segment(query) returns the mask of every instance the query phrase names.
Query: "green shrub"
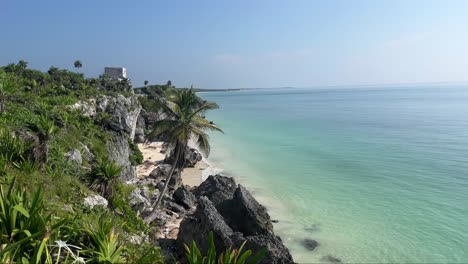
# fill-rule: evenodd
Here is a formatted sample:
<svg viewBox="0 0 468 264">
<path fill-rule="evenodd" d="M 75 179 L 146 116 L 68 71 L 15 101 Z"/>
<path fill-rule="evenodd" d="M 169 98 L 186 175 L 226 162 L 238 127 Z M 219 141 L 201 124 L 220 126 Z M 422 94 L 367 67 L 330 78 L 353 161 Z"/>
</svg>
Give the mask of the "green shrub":
<svg viewBox="0 0 468 264">
<path fill-rule="evenodd" d="M 121 241 L 120 235 L 115 224 L 112 219 L 105 214 L 102 214 L 97 221 L 88 222 L 84 229 L 86 233 L 89 237 L 93 246 L 92 249 L 85 250 L 89 255 L 97 263 L 124 263 L 125 261 L 122 255 L 122 251 L 125 249 Z"/>
<path fill-rule="evenodd" d="M 28 146 L 20 139 L 12 134 L 9 130 L 5 129 L 0 129 L 0 156 L 7 161 L 12 162 L 17 162 L 22 161 L 28 148 Z"/>
<path fill-rule="evenodd" d="M 138 164 L 143 164 L 144 158 L 142 153 L 136 144 L 130 140 L 129 141 L 129 145 L 131 152 L 129 158 L 130 161 L 133 166 L 140 165 Z"/>
<path fill-rule="evenodd" d="M 48 250 L 48 245 L 50 240 L 55 234 L 59 227 L 63 225 L 66 220 L 59 220 L 52 218 L 52 214 L 45 214 L 44 207 L 42 189 L 39 188 L 34 195 L 30 198 L 27 191 L 21 189 L 16 186 L 13 180 L 6 192 L 2 186 L 0 186 L 0 242 L 1 246 L 0 253 L 0 261 L 3 263 L 24 263 L 28 262 L 41 263 L 44 261 L 51 262 L 51 256 Z"/>
<path fill-rule="evenodd" d="M 130 244 L 126 246 L 126 255 L 128 255 L 127 259 L 128 263 L 143 264 L 149 264 L 147 263 L 156 264 L 164 264 L 164 257 L 161 253 L 160 248 L 158 248 L 149 243 L 143 243 L 139 245 Z"/>
<path fill-rule="evenodd" d="M 191 246 L 184 245 L 187 253 L 186 254 L 187 260 L 189 264 L 254 264 L 258 263 L 263 258 L 266 253 L 266 248 L 257 253 L 256 255 L 252 256 L 252 251 L 250 250 L 243 251 L 246 241 L 243 243 L 239 249 L 233 249 L 230 247 L 220 254 L 218 258 L 216 258 L 216 248 L 214 243 L 213 232 L 210 232 L 209 237 L 209 248 L 206 256 L 203 256 L 197 246 L 195 241 L 192 241 Z"/>
<path fill-rule="evenodd" d="M 97 161 L 98 162 L 91 172 L 91 183 L 90 187 L 100 194 L 105 197 L 111 197 L 113 193 L 114 189 L 119 177 L 123 170 L 123 167 L 117 164 L 113 161 L 106 159 L 102 159 Z"/>
</svg>

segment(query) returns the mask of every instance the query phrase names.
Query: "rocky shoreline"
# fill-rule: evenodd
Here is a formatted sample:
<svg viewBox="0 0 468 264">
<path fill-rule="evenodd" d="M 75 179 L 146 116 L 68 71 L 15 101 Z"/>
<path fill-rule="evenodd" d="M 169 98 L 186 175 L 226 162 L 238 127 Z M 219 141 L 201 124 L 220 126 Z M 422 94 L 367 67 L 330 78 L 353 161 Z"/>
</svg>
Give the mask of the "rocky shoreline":
<svg viewBox="0 0 468 264">
<path fill-rule="evenodd" d="M 284 245 L 279 237 L 274 234 L 272 222 L 265 207 L 259 204 L 246 188 L 236 183 L 234 179 L 220 175 L 209 176 L 206 180 L 201 182 L 202 173 L 203 169 L 195 169 L 199 172 L 187 175 L 176 173 L 174 181 L 170 183 L 170 191 L 163 199 L 163 208 L 153 223 L 159 231 L 153 234 L 151 240 L 157 241 L 168 259 L 174 258 L 183 262 L 185 255 L 184 244 L 190 244 L 193 239 L 204 253 L 208 248 L 208 233 L 213 231 L 215 242 L 220 253 L 230 246 L 238 247 L 246 240 L 246 247 L 255 252 L 264 248 L 268 251 L 262 263 L 294 263 L 288 249 Z M 126 182 L 136 187 L 130 196 L 131 205 L 143 218 L 150 213 L 152 204 L 158 196 L 164 180 L 170 168 L 167 158 L 162 158 L 166 155 L 159 142 L 157 146 L 150 151 L 142 151 L 145 161 L 142 165 L 136 167 L 138 177 Z M 203 158 L 196 149 L 190 148 L 186 157 L 189 164 L 194 170 Z M 197 177 L 201 183 L 194 186 L 184 185 L 190 178 L 188 177 Z M 209 165 L 204 162 L 205 170 Z M 191 181 L 192 185 L 197 179 Z M 154 154 L 159 151 L 159 155 Z"/>
<path fill-rule="evenodd" d="M 262 263 L 294 263 L 291 254 L 280 238 L 274 234 L 272 221 L 265 207 L 260 204 L 245 187 L 236 183 L 234 179 L 217 174 L 196 148 L 188 147 L 185 158 L 186 168 L 181 172 L 176 170 L 169 184 L 169 191 L 163 199 L 161 212 L 152 224 L 154 232 L 148 235 L 134 236 L 127 238 L 137 243 L 141 241 L 156 241 L 163 251 L 167 260 L 175 260 L 183 264 L 185 252 L 183 245 L 195 241 L 202 252 L 206 252 L 209 232 L 213 232 L 218 252 L 230 246 L 238 247 L 246 240 L 246 248 L 256 251 L 266 248 L 268 252 Z M 163 142 L 144 143 L 146 128 L 160 118 L 159 113 L 146 112 L 135 99 L 120 96 L 116 98 L 104 97 L 89 104 L 82 103 L 72 106 L 82 110 L 85 115 L 93 116 L 100 112 L 106 112 L 112 115 L 107 127 L 116 134 L 110 146 L 111 158 L 123 166 L 125 170 L 121 177 L 122 181 L 134 188 L 128 197 L 131 207 L 140 217 L 145 218 L 153 210 L 152 206 L 160 194 L 166 177 L 171 167 L 170 155 L 166 155 L 167 145 Z M 134 141 L 143 155 L 143 164 L 134 167 L 129 161 L 130 146 L 129 139 Z M 306 249 L 313 251 L 320 245 L 316 240 L 306 239 L 301 243 Z M 100 197 L 90 197 L 87 203 L 107 207 L 105 199 L 99 200 Z M 325 256 L 323 262 L 341 262 L 337 257 Z"/>
</svg>

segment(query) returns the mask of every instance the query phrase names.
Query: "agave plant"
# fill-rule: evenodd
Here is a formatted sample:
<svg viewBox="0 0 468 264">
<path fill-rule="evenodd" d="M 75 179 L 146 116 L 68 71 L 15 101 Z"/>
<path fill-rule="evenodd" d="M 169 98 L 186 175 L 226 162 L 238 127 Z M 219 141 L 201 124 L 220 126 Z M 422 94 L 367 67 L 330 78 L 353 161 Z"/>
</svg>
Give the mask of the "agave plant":
<svg viewBox="0 0 468 264">
<path fill-rule="evenodd" d="M 124 263 L 125 261 L 122 255 L 122 251 L 124 250 L 124 246 L 122 245 L 119 232 L 118 233 L 116 229 L 115 224 L 106 214 L 102 214 L 97 221 L 88 222 L 87 226 L 84 229 L 87 234 L 90 237 L 92 245 L 95 247 L 84 251 L 90 255 L 97 263 L 106 263 L 110 264 L 117 263 Z"/>
<path fill-rule="evenodd" d="M 259 263 L 266 253 L 266 249 L 263 249 L 253 256 L 251 250 L 247 250 L 243 251 L 246 241 L 243 243 L 239 249 L 233 249 L 230 247 L 220 254 L 218 258 L 216 258 L 216 248 L 214 243 L 213 232 L 209 232 L 209 248 L 206 256 L 203 256 L 197 246 L 195 241 L 192 241 L 190 246 L 184 245 L 185 247 L 187 260 L 189 264 L 254 264 Z"/>
<path fill-rule="evenodd" d="M 6 192 L 2 185 L 0 188 L 0 263 L 41 263 L 46 262 L 51 263 L 52 259 L 47 246 L 52 235 L 64 224 L 66 220 L 61 220 L 53 224 L 54 220 L 51 215 L 44 212 L 43 193 L 40 187 L 32 197 L 28 197 L 28 192 L 16 186 L 14 179 Z"/>
<path fill-rule="evenodd" d="M 0 131 L 0 156 L 5 160 L 9 162 L 13 162 L 22 161 L 25 153 L 27 149 L 27 145 L 20 139 L 12 134 L 11 132 L 6 129 L 2 128 Z"/>
<path fill-rule="evenodd" d="M 123 167 L 117 164 L 113 161 L 106 159 L 98 161 L 97 167 L 95 166 L 91 174 L 91 183 L 90 187 L 99 193 L 103 196 L 108 197 L 112 196 L 113 192 L 114 192 L 114 188 L 122 171 L 123 171 Z"/>
<path fill-rule="evenodd" d="M 43 114 L 36 118 L 33 118 L 27 123 L 27 127 L 32 131 L 36 133 L 39 139 L 39 144 L 34 149 L 34 158 L 36 162 L 43 164 L 47 163 L 48 159 L 49 151 L 49 143 L 53 135 L 57 133 L 59 130 L 57 126 L 55 126 L 54 120 L 48 116 Z"/>
</svg>

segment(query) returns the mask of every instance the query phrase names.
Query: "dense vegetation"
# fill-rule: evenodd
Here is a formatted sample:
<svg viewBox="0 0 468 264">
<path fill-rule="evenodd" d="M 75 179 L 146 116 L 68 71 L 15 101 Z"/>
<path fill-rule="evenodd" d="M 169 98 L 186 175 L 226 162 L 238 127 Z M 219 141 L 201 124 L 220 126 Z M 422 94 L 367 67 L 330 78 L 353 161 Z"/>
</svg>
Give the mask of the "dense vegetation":
<svg viewBox="0 0 468 264">
<path fill-rule="evenodd" d="M 109 160 L 106 145 L 113 135 L 104 129 L 102 119 L 88 117 L 79 110 L 69 107 L 81 100 L 87 100 L 101 95 L 132 94 L 132 88 L 128 79 L 112 80 L 104 75 L 97 78 L 85 78 L 82 74 L 52 67 L 46 72 L 28 69 L 25 61 L 0 67 L 0 263 L 7 263 L 79 263 L 83 262 L 104 263 L 159 263 L 163 261 L 159 250 L 148 243 L 137 245 L 130 243 L 129 237 L 149 232 L 148 228 L 130 207 L 126 198 L 132 190 L 130 186 L 123 185 L 117 178 L 123 168 Z M 91 209 L 83 205 L 83 198 L 94 193 L 102 195 L 109 201 L 109 211 L 98 206 Z M 79 165 L 69 161 L 65 154 L 74 148 L 93 156 Z M 143 162 L 137 147 L 131 144 L 132 154 L 130 158 L 134 164 Z M 73 63 L 77 69 L 81 67 L 81 61 Z"/>
</svg>

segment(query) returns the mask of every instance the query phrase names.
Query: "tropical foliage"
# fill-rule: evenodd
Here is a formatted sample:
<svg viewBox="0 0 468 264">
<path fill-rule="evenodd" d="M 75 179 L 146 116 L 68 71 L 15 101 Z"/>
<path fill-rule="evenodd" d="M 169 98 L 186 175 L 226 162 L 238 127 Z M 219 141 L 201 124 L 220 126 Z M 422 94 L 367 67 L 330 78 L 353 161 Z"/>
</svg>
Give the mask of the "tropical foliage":
<svg viewBox="0 0 468 264">
<path fill-rule="evenodd" d="M 190 246 L 185 245 L 186 255 L 187 260 L 189 264 L 255 264 L 260 262 L 264 256 L 267 250 L 263 249 L 256 254 L 252 256 L 252 250 L 244 250 L 245 242 L 244 242 L 239 249 L 233 249 L 230 247 L 223 252 L 217 257 L 216 252 L 216 248 L 213 236 L 213 232 L 210 232 L 209 237 L 209 248 L 206 254 L 207 255 L 203 255 L 198 248 L 195 241 L 191 242 Z"/>
</svg>

